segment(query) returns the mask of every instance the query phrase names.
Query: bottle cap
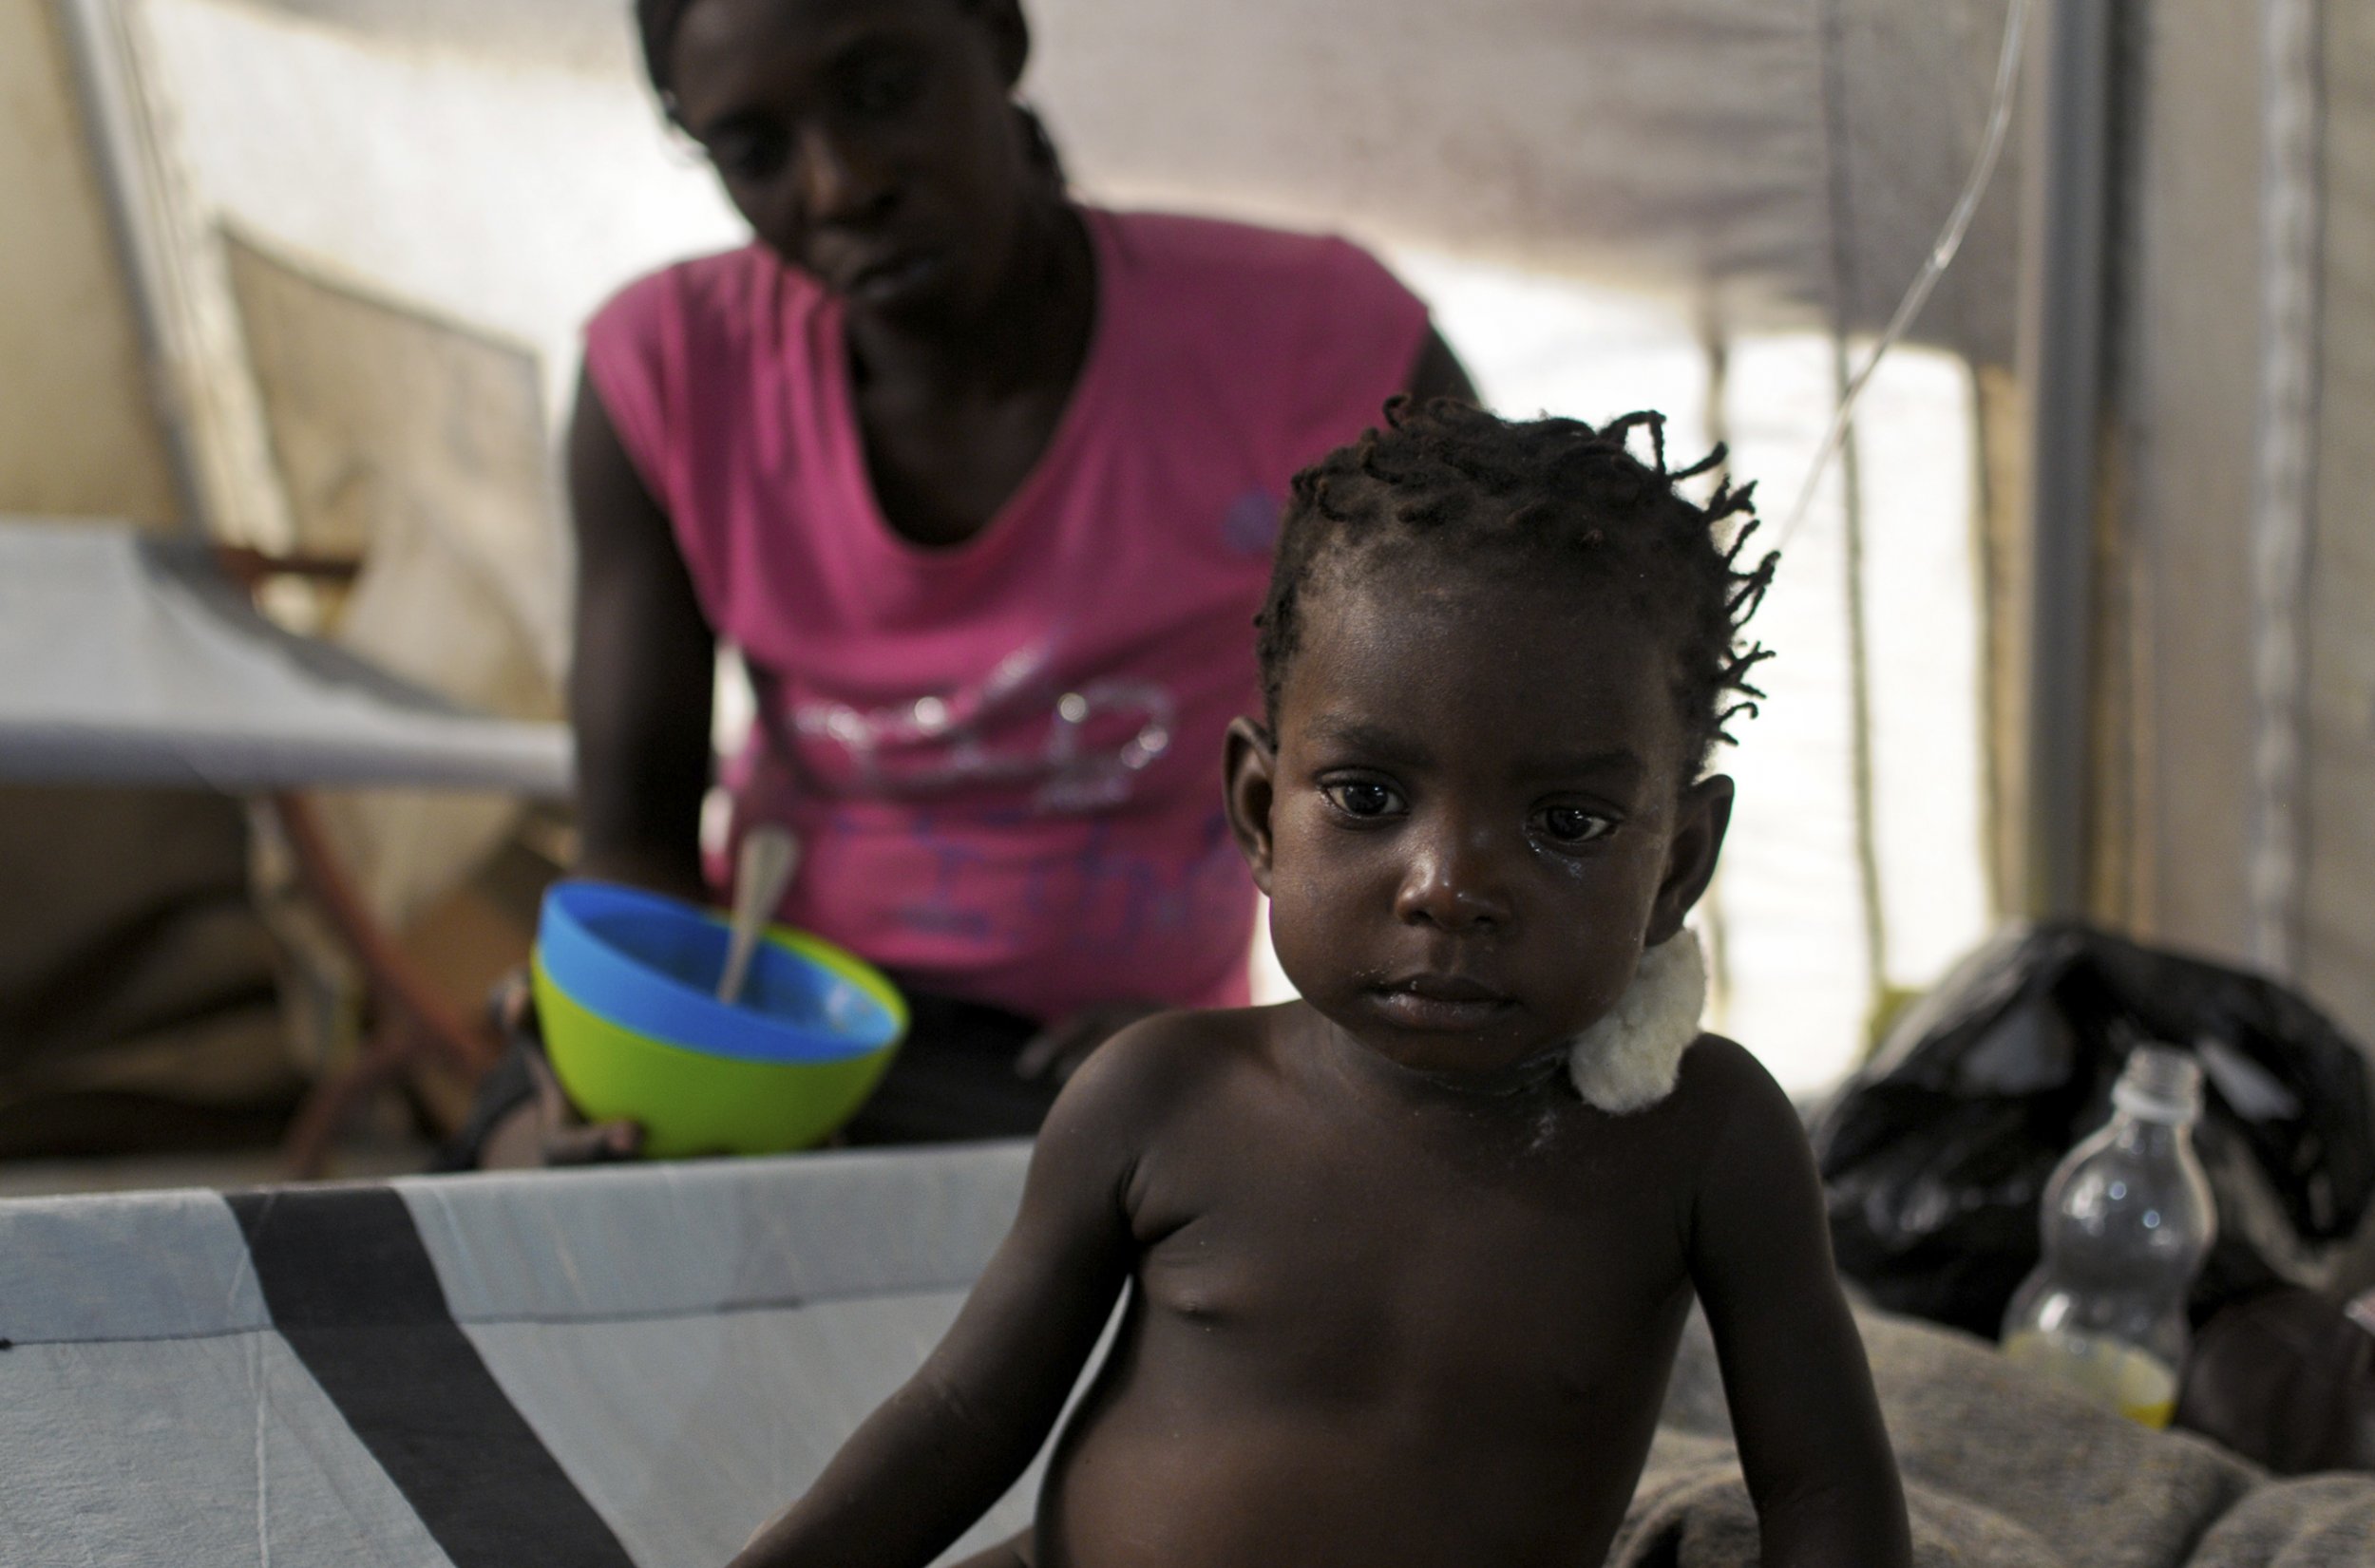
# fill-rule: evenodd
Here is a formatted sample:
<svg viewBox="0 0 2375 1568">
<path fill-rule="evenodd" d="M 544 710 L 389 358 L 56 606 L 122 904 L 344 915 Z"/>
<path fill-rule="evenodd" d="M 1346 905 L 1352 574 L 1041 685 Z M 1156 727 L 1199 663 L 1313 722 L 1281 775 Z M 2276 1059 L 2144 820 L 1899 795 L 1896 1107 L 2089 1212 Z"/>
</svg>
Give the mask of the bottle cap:
<svg viewBox="0 0 2375 1568">
<path fill-rule="evenodd" d="M 2200 1113 L 2202 1103 L 2202 1073 L 2199 1066 L 2189 1053 L 2165 1046 L 2140 1045 L 2132 1051 L 2111 1095 L 2116 1108 L 2146 1120 L 2173 1124 L 2194 1121 Z"/>
</svg>

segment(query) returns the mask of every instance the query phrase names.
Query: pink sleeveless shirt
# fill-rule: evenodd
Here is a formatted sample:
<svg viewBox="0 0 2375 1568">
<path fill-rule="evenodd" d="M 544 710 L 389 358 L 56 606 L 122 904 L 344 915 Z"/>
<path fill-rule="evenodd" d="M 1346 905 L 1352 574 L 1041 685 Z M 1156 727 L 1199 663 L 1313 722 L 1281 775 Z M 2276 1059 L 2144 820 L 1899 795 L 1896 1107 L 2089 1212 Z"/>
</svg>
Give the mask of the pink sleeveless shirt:
<svg viewBox="0 0 2375 1568">
<path fill-rule="evenodd" d="M 1212 221 L 1087 210 L 1099 280 L 1096 322 L 1080 380 L 1045 454 L 981 535 L 954 549 L 919 548 L 892 532 L 873 500 L 851 399 L 838 303 L 758 246 L 679 264 L 628 286 L 588 326 L 585 367 L 630 458 L 667 514 L 712 630 L 743 652 L 759 696 L 754 733 L 729 773 L 737 824 L 777 820 L 799 834 L 805 858 L 781 914 L 924 987 L 1051 1020 L 1101 1001 L 1224 1006 L 1244 1000 L 1254 893 L 1222 815 L 1222 734 L 1232 716 L 1260 711 L 1251 622 L 1264 595 L 1280 508 L 1293 472 L 1378 421 L 1382 403 L 1404 385 L 1428 328 L 1425 308 L 1375 260 L 1350 244 Z"/>
</svg>

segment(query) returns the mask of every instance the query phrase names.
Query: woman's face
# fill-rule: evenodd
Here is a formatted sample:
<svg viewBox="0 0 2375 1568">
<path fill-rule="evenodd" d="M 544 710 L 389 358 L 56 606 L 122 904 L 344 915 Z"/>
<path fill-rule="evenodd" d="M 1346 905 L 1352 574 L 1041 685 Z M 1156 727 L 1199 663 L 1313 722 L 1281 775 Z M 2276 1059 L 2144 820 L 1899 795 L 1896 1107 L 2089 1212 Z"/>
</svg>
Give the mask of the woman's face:
<svg viewBox="0 0 2375 1568">
<path fill-rule="evenodd" d="M 766 244 L 857 309 L 892 316 L 963 316 L 986 307 L 1014 264 L 1036 179 L 1009 98 L 1027 51 L 1027 33 L 1011 0 L 694 0 L 677 28 L 668 62 L 678 119 L 706 150 L 732 198 Z"/>
</svg>

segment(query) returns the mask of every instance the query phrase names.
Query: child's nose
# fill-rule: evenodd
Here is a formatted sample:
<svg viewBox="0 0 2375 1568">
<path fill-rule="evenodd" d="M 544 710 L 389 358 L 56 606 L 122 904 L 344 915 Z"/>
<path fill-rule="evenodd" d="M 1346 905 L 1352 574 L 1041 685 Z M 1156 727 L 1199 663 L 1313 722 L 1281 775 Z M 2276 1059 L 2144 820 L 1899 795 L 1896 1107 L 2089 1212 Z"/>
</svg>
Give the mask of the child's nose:
<svg viewBox="0 0 2375 1568">
<path fill-rule="evenodd" d="M 1492 846 L 1482 834 L 1449 828 L 1430 838 L 1409 864 L 1397 895 L 1396 915 L 1404 923 L 1431 925 L 1445 931 L 1461 933 L 1506 926 L 1513 913 L 1506 882 L 1498 874 Z"/>
</svg>

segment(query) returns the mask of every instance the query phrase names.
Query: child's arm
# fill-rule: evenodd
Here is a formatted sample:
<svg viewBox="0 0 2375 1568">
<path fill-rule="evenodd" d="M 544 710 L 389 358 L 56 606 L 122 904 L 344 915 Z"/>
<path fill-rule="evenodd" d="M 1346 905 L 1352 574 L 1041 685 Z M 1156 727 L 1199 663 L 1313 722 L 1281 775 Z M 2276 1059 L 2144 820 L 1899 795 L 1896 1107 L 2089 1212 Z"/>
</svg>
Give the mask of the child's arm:
<svg viewBox="0 0 2375 1568">
<path fill-rule="evenodd" d="M 1795 1109 L 1762 1067 L 1734 1043 L 1710 1036 L 1693 1047 L 1694 1066 L 1709 1070 L 1730 1108 L 1708 1152 L 1691 1219 L 1692 1273 L 1715 1339 L 1747 1483 L 1758 1509 L 1764 1568 L 1902 1568 L 1911 1560 L 1903 1494 L 1862 1345 L 1834 1274 L 1819 1179 Z"/>
<path fill-rule="evenodd" d="M 1037 1140 L 1018 1216 L 948 1332 L 919 1371 L 860 1426 L 800 1501 L 763 1529 L 734 1560 L 732 1568 L 862 1567 L 874 1564 L 925 1566 L 997 1501 L 1024 1470 L 1060 1412 L 1128 1275 L 1131 1250 L 1123 1197 L 1150 1100 L 1139 1053 L 1125 1036 L 1111 1043 L 1083 1066 L 1055 1103 Z"/>
</svg>

